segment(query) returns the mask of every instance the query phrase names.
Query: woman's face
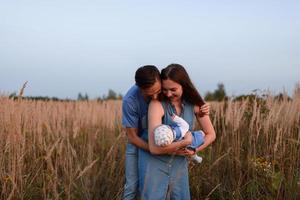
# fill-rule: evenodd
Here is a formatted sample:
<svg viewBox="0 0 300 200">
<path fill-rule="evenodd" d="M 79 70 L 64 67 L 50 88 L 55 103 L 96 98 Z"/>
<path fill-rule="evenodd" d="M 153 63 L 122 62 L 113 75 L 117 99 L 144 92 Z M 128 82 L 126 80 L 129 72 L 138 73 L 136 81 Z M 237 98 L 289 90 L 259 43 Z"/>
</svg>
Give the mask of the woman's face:
<svg viewBox="0 0 300 200">
<path fill-rule="evenodd" d="M 165 96 L 171 101 L 177 101 L 181 99 L 183 91 L 182 90 L 182 86 L 176 82 L 173 81 L 169 79 L 165 80 L 162 80 L 162 91 Z"/>
</svg>

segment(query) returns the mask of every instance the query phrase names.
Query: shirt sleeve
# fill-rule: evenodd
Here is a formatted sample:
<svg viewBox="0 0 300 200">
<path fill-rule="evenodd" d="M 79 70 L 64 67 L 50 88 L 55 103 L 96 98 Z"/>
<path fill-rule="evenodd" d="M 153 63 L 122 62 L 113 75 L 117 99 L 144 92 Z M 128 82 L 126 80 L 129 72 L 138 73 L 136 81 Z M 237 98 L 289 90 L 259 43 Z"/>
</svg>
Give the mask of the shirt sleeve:
<svg viewBox="0 0 300 200">
<path fill-rule="evenodd" d="M 123 127 L 132 128 L 138 128 L 139 126 L 139 117 L 138 106 L 135 101 L 128 101 L 124 100 L 122 104 L 122 123 Z"/>
</svg>

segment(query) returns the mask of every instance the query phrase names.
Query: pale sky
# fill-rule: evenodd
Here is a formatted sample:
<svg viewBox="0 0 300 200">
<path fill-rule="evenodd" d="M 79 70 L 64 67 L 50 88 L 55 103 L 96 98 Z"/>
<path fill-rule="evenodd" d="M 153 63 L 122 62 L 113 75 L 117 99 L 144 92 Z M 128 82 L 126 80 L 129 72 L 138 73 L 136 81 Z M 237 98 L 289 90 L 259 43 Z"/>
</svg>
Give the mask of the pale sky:
<svg viewBox="0 0 300 200">
<path fill-rule="evenodd" d="M 276 92 L 286 90 L 289 94 L 293 93 L 295 84 L 300 81 L 300 1 L 285 0 L 243 1 L 224 0 L 220 1 L 182 0 L 147 0 L 99 1 L 53 0 L 49 1 L 39 0 L 18 1 L 12 0 L 8 1 L 0 0 L 0 92 L 10 92 L 19 91 L 24 82 L 29 81 L 24 95 L 76 98 L 79 92 L 86 93 L 92 98 L 106 94 L 109 88 L 124 95 L 129 87 L 134 84 L 134 73 L 139 66 L 150 64 L 156 65 L 160 70 L 171 63 L 179 63 L 186 67 L 194 83 L 202 95 L 209 91 L 213 91 L 219 82 L 223 82 L 228 95 L 248 94 L 254 89 L 269 90 Z"/>
</svg>

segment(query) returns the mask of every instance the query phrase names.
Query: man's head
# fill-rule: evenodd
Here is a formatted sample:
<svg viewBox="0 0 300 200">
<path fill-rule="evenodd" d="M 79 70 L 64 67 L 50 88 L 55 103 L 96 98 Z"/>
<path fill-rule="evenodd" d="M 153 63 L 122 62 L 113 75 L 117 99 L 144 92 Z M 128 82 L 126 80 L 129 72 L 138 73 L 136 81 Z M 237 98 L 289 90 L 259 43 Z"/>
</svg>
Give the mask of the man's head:
<svg viewBox="0 0 300 200">
<path fill-rule="evenodd" d="M 160 73 L 156 66 L 151 65 L 147 65 L 142 67 L 141 67 L 136 71 L 135 75 L 135 79 L 136 85 L 140 88 L 142 93 L 145 98 L 157 99 L 158 97 L 159 92 L 160 94 L 161 88 Z"/>
</svg>

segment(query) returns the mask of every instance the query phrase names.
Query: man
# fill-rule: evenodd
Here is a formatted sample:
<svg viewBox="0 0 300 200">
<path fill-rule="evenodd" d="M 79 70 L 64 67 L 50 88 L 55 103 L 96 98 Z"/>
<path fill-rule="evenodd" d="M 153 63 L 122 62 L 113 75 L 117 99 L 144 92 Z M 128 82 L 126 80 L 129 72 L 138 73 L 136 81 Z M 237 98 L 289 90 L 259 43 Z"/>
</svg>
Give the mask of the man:
<svg viewBox="0 0 300 200">
<path fill-rule="evenodd" d="M 136 84 L 130 88 L 126 95 L 124 96 L 122 106 L 122 124 L 125 128 L 128 139 L 128 142 L 126 148 L 125 175 L 125 183 L 124 194 L 123 199 L 135 199 L 137 194 L 138 184 L 138 148 L 148 150 L 148 144 L 144 140 L 139 137 L 143 131 L 147 131 L 147 121 L 148 105 L 152 99 L 157 99 L 158 96 L 161 90 L 160 72 L 155 66 L 151 65 L 146 65 L 138 69 L 135 74 L 135 80 Z"/>
<path fill-rule="evenodd" d="M 150 65 L 146 65 L 138 69 L 135 74 L 135 85 L 131 87 L 123 99 L 122 108 L 122 124 L 125 129 L 127 136 L 128 140 L 126 148 L 125 173 L 125 185 L 123 199 L 126 200 L 136 199 L 138 191 L 138 148 L 141 148 L 145 150 L 149 151 L 148 145 L 143 139 L 139 137 L 143 131 L 147 131 L 148 127 L 148 120 L 147 116 L 148 112 L 148 105 L 152 99 L 157 99 L 159 94 L 161 90 L 161 86 L 160 73 L 156 66 Z M 208 114 L 209 112 L 209 107 L 206 103 L 201 109 L 203 113 Z"/>
</svg>

